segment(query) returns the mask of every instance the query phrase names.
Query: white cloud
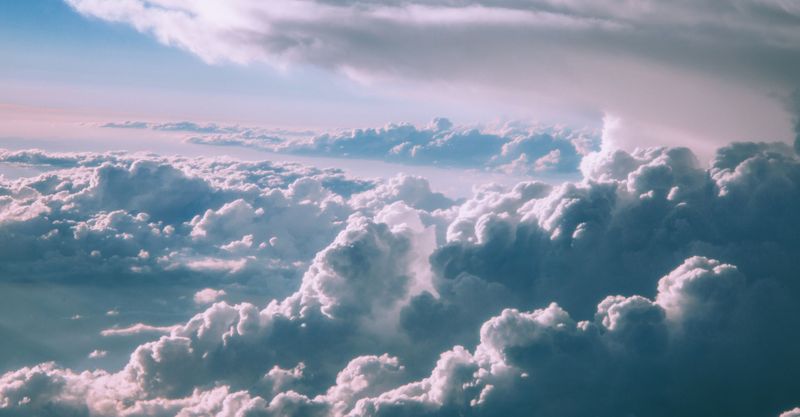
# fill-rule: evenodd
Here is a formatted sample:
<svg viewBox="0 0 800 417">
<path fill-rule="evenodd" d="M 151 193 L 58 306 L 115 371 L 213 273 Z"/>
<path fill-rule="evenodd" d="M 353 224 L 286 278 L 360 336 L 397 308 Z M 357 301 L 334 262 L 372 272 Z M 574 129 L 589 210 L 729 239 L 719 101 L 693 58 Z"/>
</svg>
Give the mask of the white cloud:
<svg viewBox="0 0 800 417">
<path fill-rule="evenodd" d="M 446 415 L 453 412 L 480 415 L 516 415 L 520 412 L 553 415 L 613 415 L 624 414 L 669 415 L 685 406 L 688 413 L 698 410 L 695 406 L 677 405 L 664 390 L 674 393 L 702 388 L 671 384 L 702 384 L 698 381 L 683 380 L 679 382 L 659 380 L 664 375 L 682 378 L 694 370 L 680 369 L 699 351 L 678 353 L 684 348 L 704 350 L 697 342 L 725 329 L 717 327 L 709 333 L 687 335 L 678 329 L 693 326 L 696 319 L 706 320 L 708 315 L 720 315 L 721 320 L 732 320 L 718 300 L 718 288 L 728 288 L 728 276 L 736 269 L 705 258 L 692 258 L 660 281 L 660 290 L 675 285 L 688 289 L 674 298 L 692 297 L 692 307 L 682 302 L 684 313 L 699 307 L 705 313 L 692 316 L 681 313 L 677 319 L 670 319 L 670 311 L 659 300 L 674 299 L 660 291 L 655 302 L 640 296 L 606 298 L 599 306 L 594 320 L 578 322 L 556 304 L 530 312 L 508 309 L 483 324 L 480 333 L 480 341 L 473 354 L 459 346 L 443 353 L 429 377 L 360 401 L 351 415 Z M 737 414 L 737 399 L 723 405 L 717 399 L 712 409 L 730 408 Z M 686 401 L 708 401 L 707 396 L 681 396 Z M 721 373 L 737 372 L 725 368 L 733 363 L 723 362 Z M 572 398 L 568 403 L 552 400 L 563 396 Z M 695 290 L 704 295 L 702 300 L 696 300 Z M 658 388 L 646 386 L 652 380 Z M 737 291 L 742 296 L 745 290 L 741 287 Z"/>
<path fill-rule="evenodd" d="M 388 203 L 403 202 L 410 206 L 421 210 L 432 211 L 439 209 L 447 209 L 456 203 L 440 193 L 433 191 L 425 178 L 401 174 L 391 178 L 372 189 L 353 196 L 350 203 L 356 208 L 378 210 Z"/>
<path fill-rule="evenodd" d="M 210 288 L 205 288 L 195 293 L 193 298 L 195 303 L 199 305 L 210 304 L 215 302 L 227 294 L 224 290 L 217 290 Z"/>
<path fill-rule="evenodd" d="M 229 259 L 207 258 L 201 258 L 203 259 L 193 260 L 186 262 L 186 266 L 190 269 L 198 271 L 205 271 L 229 273 L 236 273 L 242 271 L 248 264 L 248 259 Z"/>
<path fill-rule="evenodd" d="M 96 349 L 89 353 L 88 358 L 93 359 L 102 358 L 107 356 L 108 352 L 104 350 L 102 350 Z"/>
</svg>

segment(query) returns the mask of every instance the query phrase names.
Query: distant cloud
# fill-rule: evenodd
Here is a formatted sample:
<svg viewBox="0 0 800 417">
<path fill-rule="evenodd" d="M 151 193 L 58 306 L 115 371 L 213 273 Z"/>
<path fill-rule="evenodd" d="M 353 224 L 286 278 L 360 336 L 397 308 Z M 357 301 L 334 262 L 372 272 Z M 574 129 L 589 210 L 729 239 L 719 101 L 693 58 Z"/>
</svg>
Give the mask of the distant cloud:
<svg viewBox="0 0 800 417">
<path fill-rule="evenodd" d="M 117 123 L 112 122 L 106 123 L 101 125 L 101 127 L 106 128 L 131 129 L 145 129 L 150 128 L 150 124 L 143 122 L 139 122 L 125 121 L 127 122 Z"/>
<path fill-rule="evenodd" d="M 88 356 L 88 358 L 92 359 L 96 359 L 106 357 L 108 353 L 107 351 L 96 349 L 91 352 Z"/>
<path fill-rule="evenodd" d="M 256 128 L 249 128 L 237 126 L 221 126 L 213 123 L 203 124 L 187 121 L 163 123 L 158 123 L 139 121 L 126 121 L 124 122 L 110 122 L 99 125 L 101 128 L 120 129 L 146 129 L 158 131 L 177 132 L 187 132 L 207 134 L 235 134 L 242 137 L 267 139 L 268 135 L 293 136 L 309 136 L 315 133 L 309 130 L 274 129 Z"/>
<path fill-rule="evenodd" d="M 146 333 L 151 333 L 156 334 L 163 333 L 167 334 L 177 327 L 175 326 L 153 326 L 140 323 L 139 323 L 126 327 L 105 329 L 99 333 L 103 336 L 131 336 Z"/>
<path fill-rule="evenodd" d="M 193 123 L 156 124 L 144 122 L 107 123 L 104 127 L 124 127 L 133 126 L 156 130 L 178 130 L 194 133 L 185 140 L 191 143 L 208 145 L 248 147 L 273 152 L 346 158 L 380 160 L 405 164 L 484 169 L 524 175 L 552 172 L 565 173 L 576 172 L 582 157 L 590 152 L 598 150 L 600 145 L 600 132 L 589 129 L 573 129 L 561 126 L 548 126 L 519 122 L 513 122 L 494 127 L 476 127 L 454 126 L 447 118 L 437 118 L 426 126 L 420 127 L 405 123 L 391 124 L 378 128 L 345 130 L 314 135 L 310 132 L 270 131 L 253 128 L 228 127 L 222 128 L 212 125 L 201 127 Z"/>
<path fill-rule="evenodd" d="M 297 141 L 276 146 L 277 150 L 303 154 L 319 154 L 358 158 L 379 159 L 404 163 L 494 169 L 504 170 L 516 163 L 515 169 L 522 174 L 529 174 L 538 171 L 570 172 L 576 169 L 583 154 L 599 149 L 599 133 L 588 130 L 577 130 L 556 126 L 532 126 L 510 123 L 495 129 L 456 127 L 449 120 L 440 118 L 432 121 L 428 126 L 421 128 L 407 124 L 392 124 L 376 129 L 360 129 L 334 134 L 325 134 L 317 136 L 308 141 Z M 550 164 L 536 164 L 540 159 L 549 157 Z"/>
<path fill-rule="evenodd" d="M 226 295 L 226 292 L 223 290 L 217 290 L 210 288 L 205 288 L 195 293 L 193 298 L 195 303 L 199 305 L 210 304 L 215 302 L 222 297 Z"/>
</svg>

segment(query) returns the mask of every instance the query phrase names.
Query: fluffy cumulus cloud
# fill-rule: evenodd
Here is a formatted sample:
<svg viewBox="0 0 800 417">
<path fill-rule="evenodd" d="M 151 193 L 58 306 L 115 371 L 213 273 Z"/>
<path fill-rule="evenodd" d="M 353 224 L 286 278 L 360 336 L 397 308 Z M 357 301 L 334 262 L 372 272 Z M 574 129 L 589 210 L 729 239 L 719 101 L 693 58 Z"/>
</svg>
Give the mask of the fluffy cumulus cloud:
<svg viewBox="0 0 800 417">
<path fill-rule="evenodd" d="M 46 168 L 47 172 L 35 177 L 2 181 L 3 240 L 14 243 L 4 252 L 3 273 L 26 279 L 93 280 L 92 270 L 103 269 L 125 275 L 146 276 L 185 269 L 212 269 L 231 273 L 257 268 L 277 270 L 294 262 L 310 260 L 307 255 L 324 247 L 350 213 L 345 200 L 353 193 L 369 188 L 371 184 L 348 179 L 338 172 L 313 170 L 298 166 L 203 159 L 173 159 L 150 156 L 127 156 L 108 154 L 76 154 L 54 155 L 37 152 L 5 152 L 0 157 L 5 162 Z M 274 262 L 251 265 L 255 257 L 271 258 Z M 23 274 L 32 269 L 39 271 L 35 274 Z"/>
<path fill-rule="evenodd" d="M 408 123 L 392 124 L 379 128 L 358 129 L 317 134 L 303 131 L 276 131 L 235 126 L 200 125 L 190 122 L 158 124 L 143 122 L 108 123 L 101 126 L 107 128 L 170 130 L 185 132 L 187 142 L 206 145 L 247 147 L 271 152 L 375 160 L 407 164 L 482 169 L 525 176 L 551 172 L 562 173 L 575 173 L 583 156 L 600 148 L 600 132 L 590 129 L 572 129 L 561 126 L 546 126 L 520 122 L 511 122 L 498 126 L 469 127 L 456 125 L 444 118 L 436 118 L 426 126 L 419 127 Z"/>
<path fill-rule="evenodd" d="M 791 146 L 779 143 L 738 143 L 721 149 L 707 168 L 687 148 L 646 148 L 634 152 L 603 150 L 582 158 L 582 180 L 555 185 L 527 181 L 508 189 L 494 185 L 478 186 L 471 198 L 456 203 L 433 191 L 423 179 L 403 176 L 368 184 L 337 173 L 291 165 L 112 154 L 50 154 L 39 152 L 4 152 L 4 162 L 48 165 L 52 170 L 36 177 L 4 181 L 3 240 L 10 253 L 4 261 L 3 281 L 97 288 L 112 282 L 134 291 L 148 281 L 147 295 L 184 281 L 182 298 L 193 316 L 161 325 L 151 319 L 108 327 L 79 351 L 83 362 L 28 361 L 0 375 L 0 416 L 515 416 L 793 416 L 797 414 L 800 339 L 791 330 L 800 327 L 799 261 L 800 159 Z M 115 346 L 97 342 L 135 338 L 123 361 L 113 362 Z M 102 306 L 102 311 L 118 311 L 104 320 L 119 320 L 127 314 L 126 305 Z M 276 289 L 274 271 L 299 276 Z M 11 338 L 20 350 L 29 338 Z M 71 316 L 70 322 L 85 322 L 88 316 Z"/>
<path fill-rule="evenodd" d="M 311 65 L 345 74 L 368 83 L 383 83 L 410 95 L 495 99 L 556 117 L 565 109 L 583 109 L 587 115 L 612 114 L 623 119 L 617 140 L 628 145 L 675 143 L 688 144 L 701 138 L 717 145 L 728 141 L 761 138 L 789 141 L 792 132 L 786 100 L 800 82 L 800 31 L 796 30 L 800 11 L 794 2 L 774 0 L 697 1 L 693 2 L 648 0 L 633 3 L 610 0 L 591 2 L 544 0 L 527 1 L 451 0 L 376 1 L 286 0 L 264 2 L 237 0 L 222 3 L 166 0 L 66 0 L 79 14 L 129 25 L 164 44 L 190 51 L 210 63 L 227 62 L 241 63 L 264 62 L 278 66 Z"/>
<path fill-rule="evenodd" d="M 193 314 L 193 310 L 223 298 L 235 302 L 285 296 L 293 292 L 315 253 L 327 246 L 356 211 L 372 213 L 381 208 L 377 200 L 407 201 L 412 205 L 445 208 L 453 204 L 445 196 L 432 192 L 424 180 L 400 176 L 374 190 L 375 182 L 350 178 L 335 170 L 319 170 L 298 165 L 262 162 L 251 163 L 211 158 L 185 158 L 119 154 L 56 154 L 37 151 L 1 151 L 1 163 L 21 165 L 45 172 L 35 176 L 0 180 L 0 226 L 2 302 L 12 311 L 35 305 L 48 306 L 32 315 L 10 316 L 0 322 L 0 334 L 15 341 L 0 348 L 7 360 L 5 367 L 34 360 L 57 359 L 75 363 L 96 348 L 109 352 L 108 359 L 122 360 L 129 352 L 119 336 L 155 335 Z M 90 337 L 72 339 L 75 331 L 113 336 L 98 346 Z M 42 345 L 41 338 L 53 340 Z M 349 202 L 356 195 L 358 204 Z"/>
</svg>

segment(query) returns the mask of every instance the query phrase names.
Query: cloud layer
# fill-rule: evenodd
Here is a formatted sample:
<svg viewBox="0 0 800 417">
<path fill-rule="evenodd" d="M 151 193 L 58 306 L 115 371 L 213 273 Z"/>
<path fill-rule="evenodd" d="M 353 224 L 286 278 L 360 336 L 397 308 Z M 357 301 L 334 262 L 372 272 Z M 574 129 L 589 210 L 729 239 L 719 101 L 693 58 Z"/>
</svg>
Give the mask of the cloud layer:
<svg viewBox="0 0 800 417">
<path fill-rule="evenodd" d="M 295 165 L 105 154 L 2 153 L 5 162 L 47 165 L 56 169 L 37 177 L 5 182 L 3 233 L 5 245 L 40 249 L 18 252 L 4 262 L 4 282 L 17 275 L 33 282 L 83 283 L 104 278 L 119 283 L 142 275 L 166 288 L 177 270 L 193 283 L 184 287 L 187 305 L 214 303 L 172 327 L 146 323 L 112 329 L 104 338 L 141 337 L 124 364 L 83 371 L 50 362 L 17 367 L 0 376 L 0 415 L 153 416 L 407 416 L 502 415 L 790 416 L 797 412 L 800 339 L 788 330 L 800 327 L 800 286 L 796 278 L 800 248 L 797 214 L 800 210 L 800 157 L 786 144 L 739 143 L 720 149 L 708 169 L 686 147 L 594 152 L 581 161 L 583 180 L 555 185 L 524 181 L 511 189 L 490 185 L 479 187 L 470 199 L 457 203 L 431 191 L 424 179 L 401 176 L 374 184 Z M 283 268 L 301 276 L 278 289 L 263 290 L 274 284 L 268 271 Z M 260 296 L 235 300 L 234 281 Z M 107 359 L 101 346 L 83 351 L 96 364 Z"/>
<path fill-rule="evenodd" d="M 358 206 L 374 206 L 373 198 L 400 199 L 409 194 L 410 204 L 422 204 L 429 209 L 450 206 L 451 202 L 413 177 L 400 177 L 379 188 L 381 195 L 361 194 L 375 186 L 373 182 L 349 178 L 334 170 L 320 170 L 292 164 L 252 163 L 218 159 L 163 158 L 151 155 L 103 154 L 56 154 L 39 151 L 1 151 L 1 162 L 46 171 L 39 176 L 0 180 L 0 234 L 3 298 L 10 311 L 35 305 L 48 305 L 48 309 L 0 322 L 0 332 L 17 341 L 0 348 L 7 361 L 4 368 L 33 360 L 58 359 L 73 364 L 98 346 L 91 336 L 63 345 L 59 338 L 69 339 L 74 332 L 115 335 L 153 335 L 152 326 L 124 333 L 143 322 L 163 328 L 188 318 L 196 307 L 216 300 L 206 288 L 235 302 L 287 295 L 292 292 L 314 254 L 329 244 L 357 208 L 347 200 L 358 194 Z M 110 360 L 125 358 L 130 347 L 118 340 L 102 342 Z"/>
<path fill-rule="evenodd" d="M 241 146 L 279 153 L 374 160 L 416 165 L 427 165 L 478 169 L 503 172 L 521 176 L 548 173 L 576 173 L 583 156 L 600 148 L 600 132 L 589 129 L 572 129 L 561 126 L 543 126 L 520 122 L 514 122 L 495 127 L 475 127 L 455 126 L 447 118 L 436 118 L 426 126 L 418 127 L 408 123 L 390 124 L 381 128 L 357 129 L 325 133 L 278 131 L 234 126 L 200 125 L 190 122 L 157 124 L 141 122 L 105 123 L 102 128 L 167 130 L 184 132 L 188 135 L 185 140 L 190 143 L 221 146 Z"/>
</svg>

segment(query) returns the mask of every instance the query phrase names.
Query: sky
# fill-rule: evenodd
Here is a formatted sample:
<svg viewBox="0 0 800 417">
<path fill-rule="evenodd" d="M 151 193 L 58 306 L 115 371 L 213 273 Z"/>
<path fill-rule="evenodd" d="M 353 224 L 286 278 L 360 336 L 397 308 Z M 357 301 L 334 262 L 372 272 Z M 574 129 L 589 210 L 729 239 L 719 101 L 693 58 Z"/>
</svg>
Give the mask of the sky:
<svg viewBox="0 0 800 417">
<path fill-rule="evenodd" d="M 20 108 L 21 112 L 61 111 L 72 120 L 194 120 L 287 127 L 351 127 L 380 124 L 396 119 L 425 123 L 447 108 L 452 109 L 453 115 L 474 118 L 480 112 L 447 99 L 432 103 L 395 91 L 381 91 L 339 75 L 305 64 L 294 66 L 290 71 L 258 62 L 246 67 L 223 61 L 216 65 L 208 65 L 199 57 L 186 51 L 166 46 L 126 25 L 81 15 L 61 0 L 33 0 L 29 2 L 4 1 L 0 6 L 2 24 L 0 45 L 4 58 L 2 73 L 3 90 L 2 103 Z M 482 118 L 486 120 L 504 116 L 503 112 Z"/>
<path fill-rule="evenodd" d="M 606 119 L 617 120 L 617 143 L 627 148 L 673 143 L 701 148 L 709 157 L 717 146 L 736 140 L 793 140 L 791 94 L 797 88 L 796 5 L 780 0 L 682 3 L 634 2 L 624 8 L 612 1 L 591 5 L 568 1 L 500 2 L 463 2 L 454 7 L 432 1 L 397 2 L 279 2 L 266 5 L 248 1 L 214 2 L 125 1 L 114 7 L 103 1 L 34 0 L 2 3 L 2 98 L 5 112 L 29 119 L 42 112 L 59 111 L 66 122 L 143 120 L 211 122 L 276 127 L 332 129 L 381 126 L 390 122 L 426 123 L 437 117 L 447 117 L 461 124 L 522 120 L 600 129 Z M 45 130 L 3 123 L 4 136 L 26 137 L 87 136 L 73 124 Z"/>
<path fill-rule="evenodd" d="M 597 0 L 0 0 L 0 417 L 135 417 L 644 416 L 800 417 L 800 335 L 800 221 L 800 5 L 788 0 Z"/>
</svg>

